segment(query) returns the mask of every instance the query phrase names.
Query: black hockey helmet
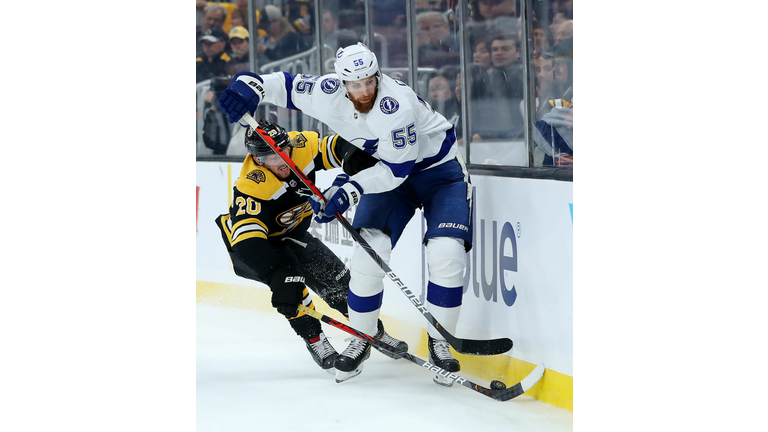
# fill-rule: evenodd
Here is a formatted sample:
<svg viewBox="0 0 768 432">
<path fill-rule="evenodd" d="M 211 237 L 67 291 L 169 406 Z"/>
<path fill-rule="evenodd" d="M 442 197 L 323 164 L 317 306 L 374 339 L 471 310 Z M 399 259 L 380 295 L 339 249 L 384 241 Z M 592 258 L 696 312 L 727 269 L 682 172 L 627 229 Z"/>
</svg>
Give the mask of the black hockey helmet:
<svg viewBox="0 0 768 432">
<path fill-rule="evenodd" d="M 255 130 L 249 127 L 245 135 L 245 146 L 249 154 L 255 157 L 259 163 L 263 164 L 267 156 L 275 153 L 267 141 L 269 139 L 273 140 L 275 145 L 282 150 L 293 146 L 286 130 L 277 124 L 264 119 L 259 122 L 259 127 Z"/>
</svg>

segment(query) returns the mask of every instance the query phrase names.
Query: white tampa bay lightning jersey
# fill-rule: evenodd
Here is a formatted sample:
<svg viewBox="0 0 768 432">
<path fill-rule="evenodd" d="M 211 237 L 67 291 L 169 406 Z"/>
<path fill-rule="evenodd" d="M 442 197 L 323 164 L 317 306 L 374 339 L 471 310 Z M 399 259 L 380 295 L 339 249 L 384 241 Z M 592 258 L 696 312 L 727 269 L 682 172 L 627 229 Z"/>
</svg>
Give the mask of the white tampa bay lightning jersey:
<svg viewBox="0 0 768 432">
<path fill-rule="evenodd" d="M 351 177 L 362 187 L 364 193 L 381 193 L 397 188 L 411 173 L 419 172 L 454 159 L 458 153 L 453 125 L 442 115 L 434 110 L 406 84 L 382 74 L 374 107 L 369 113 L 363 114 L 356 111 L 351 101 L 346 97 L 342 84 L 335 73 L 322 76 L 310 75 L 291 75 L 282 71 L 262 76 L 264 101 L 286 108 L 297 109 L 327 125 L 350 143 L 379 159 L 377 164 Z M 245 76 L 237 78 L 249 83 L 249 78 Z"/>
</svg>

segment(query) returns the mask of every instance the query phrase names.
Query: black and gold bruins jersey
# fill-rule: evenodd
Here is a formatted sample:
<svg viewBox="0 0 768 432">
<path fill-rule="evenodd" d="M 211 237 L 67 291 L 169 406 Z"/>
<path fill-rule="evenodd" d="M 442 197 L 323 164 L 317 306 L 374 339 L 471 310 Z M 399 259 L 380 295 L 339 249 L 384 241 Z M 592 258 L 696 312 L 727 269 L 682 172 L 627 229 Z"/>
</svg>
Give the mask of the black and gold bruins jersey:
<svg viewBox="0 0 768 432">
<path fill-rule="evenodd" d="M 239 176 L 235 183 L 232 205 L 228 215 L 223 215 L 222 225 L 231 246 L 249 238 L 276 239 L 294 234 L 298 236 L 308 229 L 311 221 L 312 211 L 307 198 L 314 193 L 292 172 L 285 180 L 279 180 L 269 169 L 258 165 L 249 154 L 245 159 Z M 336 145 L 339 141 L 338 136 L 325 137 L 321 143 L 316 132 L 307 131 L 303 132 L 289 132 L 293 147 L 291 158 L 299 169 L 303 171 L 311 181 L 315 182 L 315 171 L 341 167 L 342 156 L 334 152 Z"/>
<path fill-rule="evenodd" d="M 285 238 L 300 239 L 308 231 L 313 214 L 308 198 L 314 193 L 292 172 L 286 179 L 280 180 L 268 169 L 257 164 L 251 156 L 247 154 L 233 189 L 233 199 L 228 213 L 220 215 L 216 220 L 229 254 L 238 253 L 237 261 L 246 267 L 235 266 L 236 273 L 249 279 L 261 280 L 282 263 L 274 255 L 273 245 Z M 362 160 L 373 159 L 337 135 L 328 136 L 320 140 L 316 131 L 288 132 L 293 144 L 291 158 L 299 169 L 314 183 L 316 171 L 342 167 L 352 158 L 352 167 Z"/>
</svg>

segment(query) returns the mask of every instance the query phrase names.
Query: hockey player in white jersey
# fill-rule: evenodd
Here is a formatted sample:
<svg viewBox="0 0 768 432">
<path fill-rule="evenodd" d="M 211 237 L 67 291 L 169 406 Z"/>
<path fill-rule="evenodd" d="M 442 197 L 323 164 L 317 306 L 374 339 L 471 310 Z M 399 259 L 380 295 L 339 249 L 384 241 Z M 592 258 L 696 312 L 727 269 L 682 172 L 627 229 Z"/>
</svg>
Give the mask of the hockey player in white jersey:
<svg viewBox="0 0 768 432">
<path fill-rule="evenodd" d="M 324 195 L 328 202 L 325 206 L 317 196 L 310 200 L 318 222 L 329 223 L 337 212 L 343 213 L 352 205 L 358 205 L 353 225 L 382 259 L 388 262 L 393 248 L 417 208 L 423 208 L 428 230 L 424 237 L 429 273 L 426 309 L 451 333 L 455 333 L 462 299 L 466 252 L 471 249 L 471 186 L 468 174 L 457 148 L 454 128 L 443 116 L 435 111 L 407 85 L 380 73 L 375 54 L 362 43 L 338 49 L 334 75 L 291 75 L 282 71 L 261 76 L 249 72 L 238 74 L 219 100 L 220 106 L 231 122 L 239 121 L 246 112 L 252 115 L 262 100 L 283 107 L 298 110 L 323 122 L 346 140 L 379 160 L 375 165 L 352 176 L 339 175 Z M 375 335 L 382 301 L 384 271 L 356 244 L 350 267 L 351 276 L 348 306 L 350 325 L 370 335 Z M 336 382 L 342 382 L 361 373 L 364 361 L 370 354 L 370 344 L 356 337 L 335 360 Z M 461 367 L 451 353 L 448 344 L 435 328 L 429 327 L 428 332 L 429 360 L 446 371 L 457 372 Z M 435 374 L 434 382 L 448 387 L 454 382 Z"/>
</svg>

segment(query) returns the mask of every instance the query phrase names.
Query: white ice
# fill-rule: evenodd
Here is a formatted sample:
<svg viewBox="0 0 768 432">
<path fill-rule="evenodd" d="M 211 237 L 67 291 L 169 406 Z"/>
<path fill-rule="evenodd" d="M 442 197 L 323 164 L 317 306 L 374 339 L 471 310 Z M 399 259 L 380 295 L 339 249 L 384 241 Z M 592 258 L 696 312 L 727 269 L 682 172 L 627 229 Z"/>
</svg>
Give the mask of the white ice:
<svg viewBox="0 0 768 432">
<path fill-rule="evenodd" d="M 504 402 L 496 401 L 460 385 L 447 388 L 432 383 L 432 373 L 406 360 L 393 360 L 373 350 L 360 375 L 339 385 L 313 362 L 304 344 L 286 323 L 284 318 L 277 313 L 198 304 L 197 309 L 196 419 L 198 432 L 215 431 L 290 431 L 303 430 L 343 432 L 408 431 L 471 431 L 481 427 L 486 431 L 572 431 L 573 419 L 572 412 L 536 400 L 526 395 Z M 323 329 L 336 349 L 340 352 L 346 346 L 348 334 L 324 324 Z M 469 379 L 480 384 L 486 384 L 480 379 L 464 374 Z"/>
</svg>

